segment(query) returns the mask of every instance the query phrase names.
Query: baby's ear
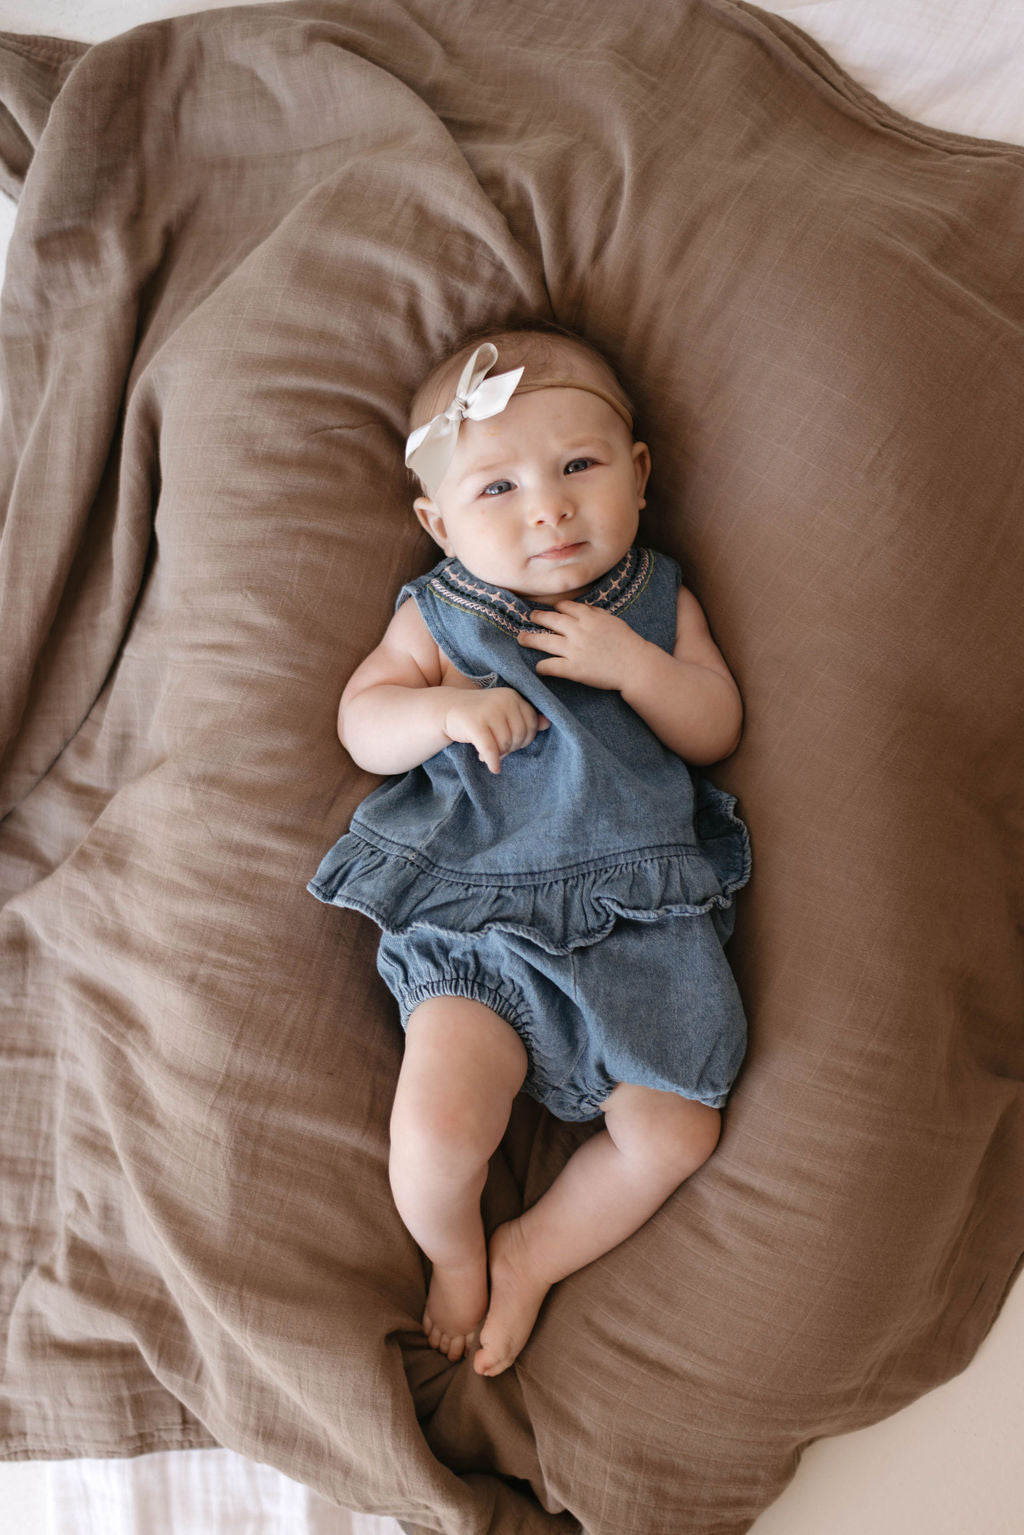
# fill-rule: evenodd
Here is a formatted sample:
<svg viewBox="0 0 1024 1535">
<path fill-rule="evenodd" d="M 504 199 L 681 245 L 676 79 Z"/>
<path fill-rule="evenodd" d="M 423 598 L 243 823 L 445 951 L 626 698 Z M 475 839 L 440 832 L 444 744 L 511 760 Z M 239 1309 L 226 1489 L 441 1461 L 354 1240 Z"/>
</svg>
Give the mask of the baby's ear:
<svg viewBox="0 0 1024 1535">
<path fill-rule="evenodd" d="M 650 452 L 647 444 L 643 442 L 633 444 L 632 455 L 636 478 L 639 507 L 646 507 L 646 501 L 644 493 L 651 468 L 651 461 Z"/>
<path fill-rule="evenodd" d="M 430 536 L 442 549 L 447 555 L 450 551 L 443 516 L 433 500 L 426 496 L 416 497 L 413 504 L 415 512 L 420 523 Z"/>
</svg>

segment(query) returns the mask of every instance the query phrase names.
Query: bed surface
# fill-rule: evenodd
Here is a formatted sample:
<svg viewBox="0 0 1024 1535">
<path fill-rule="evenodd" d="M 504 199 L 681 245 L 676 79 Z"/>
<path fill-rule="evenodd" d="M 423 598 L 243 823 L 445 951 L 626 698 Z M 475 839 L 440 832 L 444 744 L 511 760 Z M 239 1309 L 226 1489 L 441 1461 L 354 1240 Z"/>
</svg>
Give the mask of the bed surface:
<svg viewBox="0 0 1024 1535">
<path fill-rule="evenodd" d="M 1020 661 L 1006 645 L 1019 590 L 1019 428 L 1023 154 L 914 125 L 868 96 L 786 24 L 725 2 L 674 8 L 670 48 L 664 6 L 641 7 L 645 28 L 608 13 L 584 52 L 560 10 L 545 12 L 546 53 L 502 10 L 483 39 L 424 7 L 288 6 L 150 31 L 80 61 L 41 140 L 48 92 L 73 55 L 37 47 L 7 74 L 23 139 L 38 148 L 10 260 L 5 333 L 8 468 L 18 464 L 4 568 L 18 646 L 6 700 L 25 682 L 8 758 L 8 953 L 26 977 L 6 1062 L 21 1084 L 9 1223 L 28 1237 L 14 1264 L 8 1454 L 78 1455 L 221 1443 L 278 1466 L 342 1503 L 397 1510 L 411 1529 L 553 1529 L 625 1530 L 743 1530 L 785 1484 L 806 1441 L 874 1421 L 966 1365 L 993 1320 L 1020 1252 L 1019 996 L 1011 935 L 1019 865 L 1010 854 L 1020 765 Z M 661 491 L 654 538 L 686 558 L 748 697 L 748 737 L 721 779 L 742 798 L 760 861 L 734 951 L 756 1033 L 719 1156 L 634 1246 L 561 1287 L 515 1377 L 487 1396 L 424 1350 L 413 1332 L 423 1272 L 389 1205 L 382 1165 L 387 1090 L 398 1048 L 363 927 L 325 921 L 301 895 L 303 872 L 364 790 L 331 741 L 332 694 L 381 621 L 398 575 L 425 565 L 394 470 L 403 392 L 452 322 L 542 311 L 546 304 L 620 355 L 650 422 Z M 566 1145 L 525 1106 L 489 1191 L 495 1218 L 545 1183 Z M 542 132 L 508 83 L 493 127 L 499 43 L 554 103 Z M 956 91 L 898 105 L 951 128 L 974 77 L 966 63 Z M 1006 99 L 989 90 L 978 132 L 1013 137 Z M 668 57 L 682 87 L 651 111 Z M 154 111 L 174 102 L 174 164 Z M 950 620 L 967 602 L 971 630 L 951 647 Z M 403 184 L 412 142 L 430 170 Z M 439 230 L 427 263 L 417 232 Z"/>
</svg>

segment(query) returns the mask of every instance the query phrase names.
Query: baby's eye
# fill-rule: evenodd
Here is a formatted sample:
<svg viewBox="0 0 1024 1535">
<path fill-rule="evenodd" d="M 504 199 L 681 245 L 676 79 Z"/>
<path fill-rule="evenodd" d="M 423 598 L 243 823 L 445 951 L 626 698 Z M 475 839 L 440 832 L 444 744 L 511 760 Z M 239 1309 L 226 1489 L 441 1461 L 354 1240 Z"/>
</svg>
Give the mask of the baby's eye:
<svg viewBox="0 0 1024 1535">
<path fill-rule="evenodd" d="M 572 459 L 566 466 L 564 473 L 569 474 L 576 473 L 591 467 L 594 461 L 585 457 Z"/>
<path fill-rule="evenodd" d="M 485 496 L 495 496 L 503 494 L 512 488 L 512 483 L 507 480 L 498 480 L 487 485 L 481 493 Z"/>
</svg>

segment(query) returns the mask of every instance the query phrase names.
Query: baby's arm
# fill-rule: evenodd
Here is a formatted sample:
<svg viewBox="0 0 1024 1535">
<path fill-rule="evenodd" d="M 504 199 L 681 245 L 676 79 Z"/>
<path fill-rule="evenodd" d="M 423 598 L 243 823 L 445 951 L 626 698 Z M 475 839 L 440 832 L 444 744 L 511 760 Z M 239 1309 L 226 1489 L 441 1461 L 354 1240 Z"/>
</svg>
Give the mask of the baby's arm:
<svg viewBox="0 0 1024 1535">
<path fill-rule="evenodd" d="M 480 689 L 449 665 L 428 630 L 415 602 L 409 600 L 397 610 L 380 644 L 356 669 L 343 692 L 338 713 L 338 736 L 354 760 L 366 770 L 383 774 L 398 774 L 418 765 L 455 741 L 471 743 L 492 773 L 499 773 L 501 757 L 528 744 L 547 723 L 524 698 L 510 688 Z"/>
<path fill-rule="evenodd" d="M 672 655 L 644 639 L 620 619 L 606 611 L 573 601 L 558 602 L 553 611 L 537 610 L 530 620 L 546 629 L 544 634 L 521 633 L 520 644 L 547 652 L 548 657 L 537 665 L 538 674 L 564 677 L 596 687 L 618 691 L 667 747 L 693 765 L 707 765 L 731 754 L 739 743 L 742 724 L 742 705 L 738 688 L 710 633 L 702 609 L 693 594 L 683 587 L 678 596 L 676 641 Z"/>
</svg>

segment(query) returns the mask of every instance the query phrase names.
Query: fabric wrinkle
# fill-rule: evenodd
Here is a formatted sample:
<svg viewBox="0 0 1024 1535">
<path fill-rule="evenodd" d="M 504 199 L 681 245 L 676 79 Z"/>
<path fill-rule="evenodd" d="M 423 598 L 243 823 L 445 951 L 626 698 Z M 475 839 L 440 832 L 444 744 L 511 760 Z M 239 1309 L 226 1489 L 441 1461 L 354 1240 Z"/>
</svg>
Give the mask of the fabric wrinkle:
<svg viewBox="0 0 1024 1535">
<path fill-rule="evenodd" d="M 526 697 L 551 724 L 492 775 L 466 743 L 453 743 L 410 772 L 387 780 L 358 807 L 349 830 L 325 856 L 309 888 L 321 901 L 361 911 L 382 929 L 377 967 L 400 1004 L 403 1021 L 426 996 L 466 996 L 484 1003 L 517 1029 L 531 1059 L 525 1089 L 566 1120 L 595 1115 L 617 1080 L 675 1091 L 721 1107 L 743 1056 L 745 1030 L 742 1003 L 720 946 L 731 933 L 734 896 L 750 877 L 750 841 L 733 799 L 671 752 L 619 694 L 536 673 L 538 653 L 518 645 L 518 635 L 537 606 L 473 576 L 451 556 L 401 590 L 396 606 L 413 598 L 442 653 L 466 676 L 492 678 Z M 607 609 L 664 650 L 673 649 L 680 568 L 664 555 L 636 547 L 578 600 Z"/>
</svg>

